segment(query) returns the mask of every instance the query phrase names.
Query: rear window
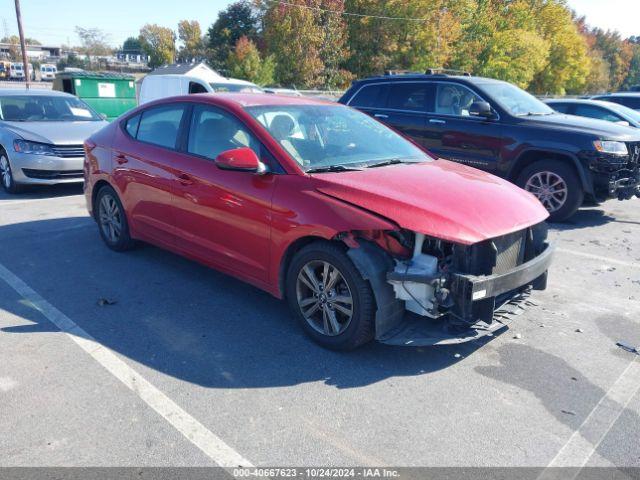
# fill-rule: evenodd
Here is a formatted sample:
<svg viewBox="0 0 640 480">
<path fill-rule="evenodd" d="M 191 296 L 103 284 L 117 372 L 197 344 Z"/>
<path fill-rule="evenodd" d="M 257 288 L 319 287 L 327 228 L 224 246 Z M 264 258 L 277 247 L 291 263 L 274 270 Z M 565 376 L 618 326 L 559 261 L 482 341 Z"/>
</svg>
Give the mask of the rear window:
<svg viewBox="0 0 640 480">
<path fill-rule="evenodd" d="M 611 97 L 603 97 L 599 98 L 599 99 L 608 101 L 623 105 L 636 110 L 640 109 L 640 96 L 636 97 L 631 97 L 613 96 Z"/>
<path fill-rule="evenodd" d="M 143 112 L 137 130 L 137 140 L 175 150 L 180 126 L 184 112 L 184 105 L 172 105 L 152 108 Z"/>
<path fill-rule="evenodd" d="M 387 89 L 386 85 L 377 84 L 379 85 L 369 85 L 362 87 L 350 101 L 349 105 L 363 108 L 372 107 L 376 107 L 380 108 L 384 107 L 385 101 L 385 94 Z"/>
</svg>

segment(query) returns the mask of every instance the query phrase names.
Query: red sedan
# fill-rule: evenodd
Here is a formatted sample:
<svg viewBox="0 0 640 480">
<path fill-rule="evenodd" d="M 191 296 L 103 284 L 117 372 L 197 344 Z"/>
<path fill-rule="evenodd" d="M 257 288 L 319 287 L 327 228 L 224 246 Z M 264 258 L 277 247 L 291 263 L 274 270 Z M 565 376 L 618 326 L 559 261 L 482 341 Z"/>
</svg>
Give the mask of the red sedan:
<svg viewBox="0 0 640 480">
<path fill-rule="evenodd" d="M 136 240 L 152 243 L 232 275 L 286 300 L 308 334 L 326 348 L 352 349 L 374 338 L 385 343 L 423 345 L 473 338 L 498 327 L 493 310 L 533 289 L 544 289 L 552 250 L 547 243 L 544 222 L 548 213 L 532 195 L 501 179 L 472 168 L 430 157 L 426 151 L 365 114 L 338 104 L 284 96 L 240 94 L 202 95 L 171 98 L 143 105 L 98 132 L 85 142 L 85 194 L 89 209 L 107 246 L 119 252 L 131 248 Z"/>
</svg>

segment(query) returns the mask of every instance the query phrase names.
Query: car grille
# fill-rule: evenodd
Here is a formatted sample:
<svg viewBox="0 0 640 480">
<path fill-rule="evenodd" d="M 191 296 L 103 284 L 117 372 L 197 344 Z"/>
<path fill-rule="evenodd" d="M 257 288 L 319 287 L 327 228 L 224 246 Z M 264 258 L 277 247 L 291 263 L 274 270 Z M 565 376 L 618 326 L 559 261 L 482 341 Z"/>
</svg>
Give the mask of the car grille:
<svg viewBox="0 0 640 480">
<path fill-rule="evenodd" d="M 520 231 L 493 239 L 493 244 L 496 250 L 496 263 L 492 270 L 492 274 L 498 274 L 505 273 L 523 263 L 524 257 L 525 235 L 525 231 Z"/>
<path fill-rule="evenodd" d="M 631 164 L 634 165 L 638 165 L 640 162 L 640 142 L 632 142 L 634 143 L 629 143 L 627 144 L 627 148 L 629 152 L 629 159 Z"/>
<path fill-rule="evenodd" d="M 26 169 L 22 169 L 24 175 L 30 178 L 37 179 L 42 179 L 49 180 L 60 179 L 83 178 L 83 170 L 78 170 L 58 171 L 48 170 Z"/>
<path fill-rule="evenodd" d="M 527 246 L 526 236 L 529 229 L 525 229 L 481 242 L 468 246 L 458 246 L 454 247 L 453 268 L 458 272 L 475 275 L 488 275 L 505 273 L 524 263 Z"/>
<path fill-rule="evenodd" d="M 64 158 L 73 158 L 84 157 L 84 150 L 83 145 L 53 145 L 52 148 L 56 156 Z"/>
</svg>

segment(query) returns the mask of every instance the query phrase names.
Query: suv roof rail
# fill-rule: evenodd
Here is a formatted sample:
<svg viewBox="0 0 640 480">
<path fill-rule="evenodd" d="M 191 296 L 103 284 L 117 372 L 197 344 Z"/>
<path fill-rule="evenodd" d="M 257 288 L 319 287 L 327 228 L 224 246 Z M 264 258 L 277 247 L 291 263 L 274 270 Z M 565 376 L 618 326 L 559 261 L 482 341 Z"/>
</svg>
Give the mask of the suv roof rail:
<svg viewBox="0 0 640 480">
<path fill-rule="evenodd" d="M 449 74 L 467 76 L 472 76 L 469 72 L 462 70 L 453 69 L 437 68 L 428 68 L 423 74 L 430 75 L 447 75 Z"/>
<path fill-rule="evenodd" d="M 395 75 L 412 74 L 420 74 L 424 73 L 419 71 L 401 70 L 387 70 L 384 75 L 391 76 Z"/>
</svg>

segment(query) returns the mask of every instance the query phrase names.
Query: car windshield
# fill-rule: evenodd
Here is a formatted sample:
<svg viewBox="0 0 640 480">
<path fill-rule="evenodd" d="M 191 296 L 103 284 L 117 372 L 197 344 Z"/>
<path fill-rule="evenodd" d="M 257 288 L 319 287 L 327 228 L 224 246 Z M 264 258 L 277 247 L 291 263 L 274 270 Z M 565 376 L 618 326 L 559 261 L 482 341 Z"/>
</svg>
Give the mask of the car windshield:
<svg viewBox="0 0 640 480">
<path fill-rule="evenodd" d="M 410 142 L 377 121 L 362 113 L 344 106 L 322 105 L 274 105 L 270 106 L 248 107 L 245 109 L 264 126 L 275 140 L 298 162 L 305 171 L 340 170 L 368 167 L 403 162 L 421 162 L 432 160 L 428 155 Z"/>
<path fill-rule="evenodd" d="M 630 118 L 634 121 L 640 123 L 640 112 L 626 106 L 611 102 L 607 102 L 607 107 L 612 110 L 625 116 Z"/>
<path fill-rule="evenodd" d="M 548 106 L 530 94 L 514 85 L 504 82 L 481 84 L 481 88 L 490 96 L 494 98 L 497 103 L 511 114 L 516 116 L 539 115 L 549 115 L 555 112 Z"/>
<path fill-rule="evenodd" d="M 64 122 L 81 121 L 99 121 L 100 117 L 85 103 L 75 97 L 69 96 L 25 95 L 12 95 L 4 96 L 0 95 L 0 119 L 7 121 L 23 122 L 38 121 Z"/>
<path fill-rule="evenodd" d="M 254 93 L 262 93 L 263 91 L 261 88 L 255 85 L 236 83 L 209 83 L 214 92 L 231 92 Z"/>
</svg>

